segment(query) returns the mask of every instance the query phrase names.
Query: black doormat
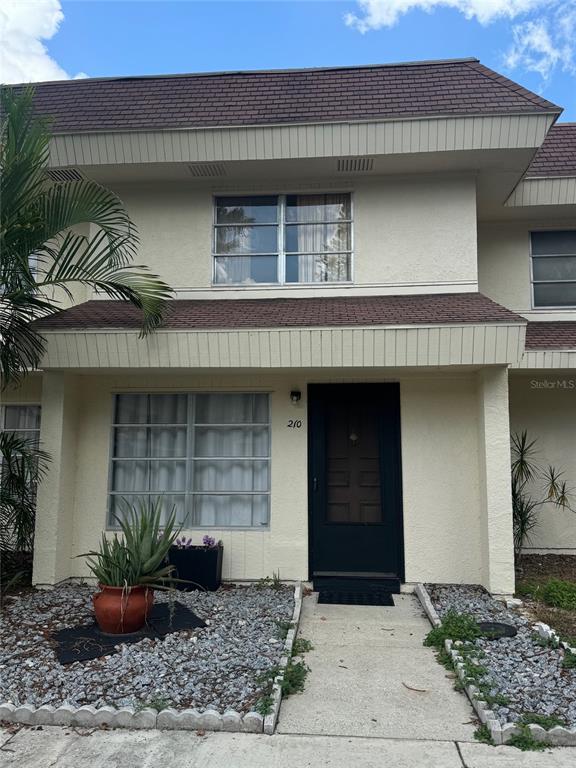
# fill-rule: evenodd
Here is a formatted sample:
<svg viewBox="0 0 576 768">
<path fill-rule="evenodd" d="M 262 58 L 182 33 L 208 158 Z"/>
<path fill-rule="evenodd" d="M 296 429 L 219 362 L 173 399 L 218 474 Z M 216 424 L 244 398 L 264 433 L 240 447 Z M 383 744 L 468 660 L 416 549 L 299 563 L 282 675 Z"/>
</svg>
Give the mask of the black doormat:
<svg viewBox="0 0 576 768">
<path fill-rule="evenodd" d="M 137 632 L 126 634 L 107 634 L 102 632 L 96 623 L 88 625 L 69 628 L 56 632 L 51 636 L 56 643 L 56 654 L 58 661 L 62 664 L 69 664 L 75 661 L 83 661 L 115 653 L 119 650 L 116 646 L 136 643 L 146 638 L 158 639 L 176 631 L 206 627 L 205 622 L 197 616 L 184 605 L 177 601 L 173 605 L 172 621 L 170 619 L 170 607 L 168 603 L 158 603 L 153 605 L 145 626 Z"/>
<path fill-rule="evenodd" d="M 392 592 L 383 590 L 371 591 L 349 591 L 320 589 L 318 602 L 321 604 L 337 604 L 379 606 L 394 606 Z"/>
</svg>

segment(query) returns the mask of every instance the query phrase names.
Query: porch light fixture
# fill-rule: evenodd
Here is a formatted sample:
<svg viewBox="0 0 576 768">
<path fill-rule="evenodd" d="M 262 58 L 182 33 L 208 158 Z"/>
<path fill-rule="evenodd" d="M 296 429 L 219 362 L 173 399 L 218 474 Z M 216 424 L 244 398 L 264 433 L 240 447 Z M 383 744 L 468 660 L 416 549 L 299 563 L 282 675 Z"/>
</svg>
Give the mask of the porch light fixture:
<svg viewBox="0 0 576 768">
<path fill-rule="evenodd" d="M 301 400 L 301 391 L 299 390 L 292 390 L 290 393 L 290 398 L 292 402 L 292 403 L 296 404 L 297 403 Z"/>
</svg>

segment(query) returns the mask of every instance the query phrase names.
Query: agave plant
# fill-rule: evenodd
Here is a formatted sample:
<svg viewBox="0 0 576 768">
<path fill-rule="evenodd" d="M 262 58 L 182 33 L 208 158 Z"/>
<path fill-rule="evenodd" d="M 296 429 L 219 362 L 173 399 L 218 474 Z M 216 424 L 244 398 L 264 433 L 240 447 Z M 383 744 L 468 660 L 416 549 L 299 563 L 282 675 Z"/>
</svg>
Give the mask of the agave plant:
<svg viewBox="0 0 576 768">
<path fill-rule="evenodd" d="M 102 534 L 99 551 L 92 551 L 78 556 L 87 558 L 87 564 L 99 583 L 106 586 L 127 587 L 142 585 L 158 589 L 166 588 L 172 581 L 173 566 L 165 565 L 167 554 L 181 530 L 176 527 L 174 510 L 165 525 L 161 525 L 162 513 L 161 500 L 151 500 L 131 504 L 124 502 L 124 515 L 116 518 L 122 533 L 121 538 L 116 533 L 111 539 Z"/>
</svg>

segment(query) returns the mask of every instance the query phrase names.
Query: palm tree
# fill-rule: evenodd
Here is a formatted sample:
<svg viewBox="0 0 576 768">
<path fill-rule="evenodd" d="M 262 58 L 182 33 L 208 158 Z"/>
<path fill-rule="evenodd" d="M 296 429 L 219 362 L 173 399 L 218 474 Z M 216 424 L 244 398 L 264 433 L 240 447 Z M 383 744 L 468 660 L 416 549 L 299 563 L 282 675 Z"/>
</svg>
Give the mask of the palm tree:
<svg viewBox="0 0 576 768">
<path fill-rule="evenodd" d="M 47 120 L 33 116 L 33 89 L 16 92 L 10 88 L 4 88 L 1 95 L 2 121 L 0 132 L 0 360 L 0 375 L 3 387 L 16 383 L 32 369 L 38 369 L 46 344 L 34 322 L 61 310 L 58 295 L 71 297 L 73 286 L 79 284 L 89 286 L 112 298 L 127 300 L 143 310 L 142 334 L 147 333 L 159 325 L 166 302 L 172 292 L 167 285 L 144 267 L 132 264 L 139 242 L 136 228 L 119 198 L 112 192 L 91 180 L 51 183 L 47 175 L 50 136 Z M 83 224 L 95 224 L 96 232 L 89 236 L 78 233 L 77 226 Z"/>
<path fill-rule="evenodd" d="M 539 525 L 539 513 L 542 507 L 551 504 L 560 510 L 573 512 L 573 491 L 562 478 L 563 473 L 559 471 L 552 465 L 543 468 L 537 457 L 537 440 L 529 438 L 527 431 L 512 434 L 511 453 L 512 457 L 511 474 L 512 505 L 513 511 L 513 531 L 515 558 L 518 563 L 523 546 L 530 542 L 532 531 Z"/>
<path fill-rule="evenodd" d="M 39 367 L 45 348 L 45 341 L 35 322 L 62 309 L 59 298 L 72 297 L 72 288 L 78 284 L 91 287 L 112 298 L 127 300 L 142 310 L 142 335 L 158 327 L 171 290 L 162 280 L 144 267 L 133 265 L 139 243 L 137 231 L 122 203 L 115 194 L 91 180 L 51 183 L 47 175 L 50 135 L 47 120 L 33 116 L 33 89 L 16 90 L 3 87 L 1 95 L 0 160 L 0 391 L 16 384 L 31 371 Z M 3 563 L 33 547 L 35 487 L 47 467 L 49 456 L 33 443 L 8 432 L 0 433 L 0 555 Z M 90 237 L 79 233 L 78 225 L 96 225 Z"/>
</svg>

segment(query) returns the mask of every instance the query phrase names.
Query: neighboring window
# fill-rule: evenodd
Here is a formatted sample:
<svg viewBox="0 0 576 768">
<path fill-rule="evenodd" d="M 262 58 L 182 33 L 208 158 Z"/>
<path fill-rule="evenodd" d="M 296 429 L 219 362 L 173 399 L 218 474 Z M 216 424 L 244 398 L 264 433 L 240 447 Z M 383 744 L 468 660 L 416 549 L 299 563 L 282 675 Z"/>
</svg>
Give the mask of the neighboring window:
<svg viewBox="0 0 576 768">
<path fill-rule="evenodd" d="M 37 405 L 7 405 L 0 407 L 0 432 L 9 432 L 17 435 L 30 441 L 34 446 L 38 447 L 40 439 L 40 428 L 41 408 Z M 0 473 L 2 465 L 2 458 L 0 454 Z M 33 491 L 34 497 L 37 489 L 33 487 Z"/>
<path fill-rule="evenodd" d="M 6 405 L 0 408 L 0 431 L 11 432 L 30 440 L 37 446 L 39 445 L 40 427 L 40 416 L 41 410 L 39 405 Z"/>
<path fill-rule="evenodd" d="M 214 250 L 214 280 L 216 284 L 295 283 L 314 283 L 351 281 L 352 231 L 351 199 L 349 194 L 307 194 L 303 195 L 280 195 L 229 197 L 216 197 L 213 246 Z"/>
<path fill-rule="evenodd" d="M 539 231 L 531 233 L 532 271 L 534 303 L 534 307 L 569 307 L 576 306 L 576 230 Z"/>
<path fill-rule="evenodd" d="M 268 395 L 264 394 L 119 394 L 115 399 L 110 487 L 110 527 L 116 526 L 114 516 L 122 513 L 122 497 L 130 502 L 149 497 L 161 500 L 165 517 L 175 507 L 178 523 L 188 527 L 258 527 L 267 525 L 269 520 L 270 470 L 270 428 Z"/>
</svg>

